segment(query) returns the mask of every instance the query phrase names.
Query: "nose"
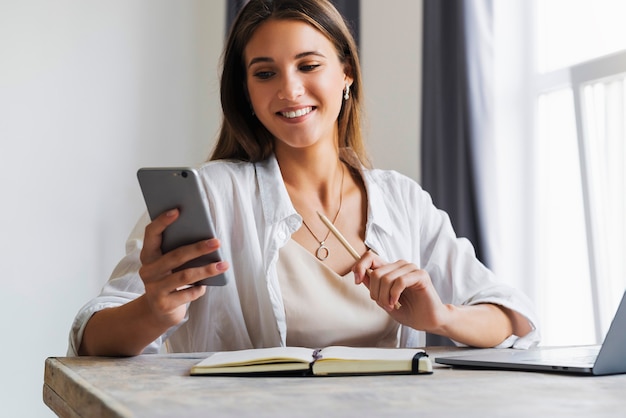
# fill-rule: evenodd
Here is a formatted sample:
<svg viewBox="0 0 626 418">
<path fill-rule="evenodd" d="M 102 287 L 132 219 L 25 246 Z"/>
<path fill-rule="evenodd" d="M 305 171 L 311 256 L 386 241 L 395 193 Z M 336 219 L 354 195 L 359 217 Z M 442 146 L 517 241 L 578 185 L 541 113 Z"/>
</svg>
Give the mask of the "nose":
<svg viewBox="0 0 626 418">
<path fill-rule="evenodd" d="M 296 75 L 286 75 L 282 81 L 282 83 L 278 92 L 278 98 L 282 100 L 286 100 L 293 101 L 299 97 L 304 94 L 304 86 L 302 82 L 301 78 Z"/>
</svg>

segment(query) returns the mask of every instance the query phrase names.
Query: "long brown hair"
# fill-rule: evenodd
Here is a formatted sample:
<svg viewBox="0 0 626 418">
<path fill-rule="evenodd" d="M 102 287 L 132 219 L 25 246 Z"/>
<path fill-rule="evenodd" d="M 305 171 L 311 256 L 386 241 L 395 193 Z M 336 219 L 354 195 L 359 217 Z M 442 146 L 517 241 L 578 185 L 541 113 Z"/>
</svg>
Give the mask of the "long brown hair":
<svg viewBox="0 0 626 418">
<path fill-rule="evenodd" d="M 309 24 L 326 36 L 335 46 L 340 61 L 346 66 L 346 70 L 353 80 L 350 90 L 350 98 L 344 101 L 338 117 L 339 148 L 348 147 L 353 149 L 362 164 L 369 166 L 361 129 L 362 97 L 362 86 L 360 65 L 355 41 L 341 15 L 328 0 L 250 0 L 239 13 L 231 28 L 222 57 L 221 98 L 223 117 L 220 133 L 210 159 L 231 159 L 254 162 L 264 160 L 274 152 L 274 137 L 253 114 L 247 95 L 244 49 L 259 25 L 269 19 L 284 20 L 299 20 Z"/>
</svg>

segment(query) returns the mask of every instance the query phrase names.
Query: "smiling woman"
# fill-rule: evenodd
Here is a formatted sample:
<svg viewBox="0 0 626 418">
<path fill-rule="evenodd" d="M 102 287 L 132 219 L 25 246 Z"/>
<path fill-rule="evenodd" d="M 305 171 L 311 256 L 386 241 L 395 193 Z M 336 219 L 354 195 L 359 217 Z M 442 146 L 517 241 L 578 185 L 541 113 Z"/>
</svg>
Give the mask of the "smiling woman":
<svg viewBox="0 0 626 418">
<path fill-rule="evenodd" d="M 247 161 L 259 161 L 268 157 L 272 152 L 274 137 L 263 124 L 254 116 L 247 85 L 250 65 L 260 60 L 265 63 L 272 59 L 270 51 L 266 51 L 268 56 L 247 56 L 248 61 L 244 63 L 247 45 L 258 28 L 271 15 L 271 21 L 280 22 L 305 23 L 309 34 L 315 32 L 318 40 L 323 39 L 333 47 L 322 57 L 326 61 L 336 56 L 352 78 L 350 100 L 344 103 L 337 119 L 339 147 L 350 147 L 356 154 L 362 164 L 369 165 L 361 131 L 361 72 L 356 43 L 342 17 L 329 1 L 307 3 L 293 8 L 282 5 L 272 8 L 269 2 L 254 2 L 246 6 L 247 19 L 240 19 L 240 24 L 232 27 L 223 58 L 223 65 L 230 70 L 222 73 L 221 88 L 221 96 L 225 121 L 211 159 L 217 159 L 234 156 Z M 318 54 L 317 47 L 312 45 L 313 49 L 301 48 L 290 58 L 302 60 L 306 56 Z M 256 77 L 260 79 L 272 76 L 271 72 L 261 72 Z M 310 63 L 308 68 L 305 64 L 301 71 L 314 70 L 315 63 Z M 318 15 L 312 18 L 314 9 Z M 345 89 L 345 81 L 340 88 Z"/>
<path fill-rule="evenodd" d="M 152 220 L 142 219 L 127 242 L 128 252 L 101 293 L 79 312 L 73 328 L 72 351 L 93 355 L 129 355 L 160 350 L 166 340 L 169 351 L 219 351 L 289 345 L 319 347 L 331 345 L 405 347 L 419 345 L 425 331 L 445 336 L 461 344 L 483 347 L 530 347 L 539 340 L 531 305 L 522 293 L 501 283 L 477 259 L 470 242 L 455 235 L 448 217 L 433 205 L 429 195 L 412 180 L 396 171 L 369 169 L 363 145 L 360 122 L 361 76 L 356 44 L 339 12 L 326 0 L 251 0 L 242 10 L 233 25 L 224 52 L 221 86 L 223 124 L 211 161 L 198 168 L 219 239 L 198 242 L 163 254 L 160 248 L 163 232 L 178 219 L 178 211 L 168 211 Z M 219 248 L 224 260 L 204 266 L 178 270 L 182 264 Z M 325 214 L 355 250 L 358 261 L 328 229 L 316 213 Z M 228 275 L 227 285 L 220 287 L 187 286 L 217 273 Z"/>
<path fill-rule="evenodd" d="M 247 69 L 246 84 L 251 105 L 257 118 L 277 140 L 275 146 L 275 153 L 289 152 L 290 147 L 299 148 L 326 143 L 333 149 L 338 147 L 337 119 L 343 103 L 344 92 L 351 85 L 350 67 L 340 61 L 332 43 L 316 29 L 304 22 L 284 20 L 270 20 L 258 27 L 245 49 L 244 60 Z M 278 36 L 282 42 L 275 42 Z"/>
</svg>

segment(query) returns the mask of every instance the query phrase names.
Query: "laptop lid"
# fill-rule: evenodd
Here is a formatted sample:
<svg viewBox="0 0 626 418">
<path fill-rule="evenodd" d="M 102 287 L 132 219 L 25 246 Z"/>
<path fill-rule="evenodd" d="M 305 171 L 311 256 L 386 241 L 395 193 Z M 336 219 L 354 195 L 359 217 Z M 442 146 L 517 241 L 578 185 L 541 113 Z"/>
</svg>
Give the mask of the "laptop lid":
<svg viewBox="0 0 626 418">
<path fill-rule="evenodd" d="M 476 350 L 470 353 L 445 356 L 435 358 L 435 363 L 457 366 L 479 368 L 538 371 L 546 371 L 585 374 L 600 375 L 626 373 L 626 340 L 626 292 L 625 292 L 602 345 L 574 347 L 540 347 L 527 350 L 504 349 L 498 350 Z"/>
</svg>

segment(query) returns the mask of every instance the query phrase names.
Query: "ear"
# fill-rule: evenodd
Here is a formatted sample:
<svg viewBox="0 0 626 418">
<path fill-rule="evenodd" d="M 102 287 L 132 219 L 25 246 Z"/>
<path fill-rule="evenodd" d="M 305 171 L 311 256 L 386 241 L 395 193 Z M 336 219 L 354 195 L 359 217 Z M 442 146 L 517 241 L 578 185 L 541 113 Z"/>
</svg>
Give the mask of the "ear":
<svg viewBox="0 0 626 418">
<path fill-rule="evenodd" d="M 352 86 L 354 80 L 353 79 L 351 76 L 345 75 L 344 80 L 344 84 L 348 84 L 348 85 Z"/>
<path fill-rule="evenodd" d="M 344 64 L 344 82 L 350 84 L 348 85 L 352 85 L 353 81 L 353 71 L 351 63 L 349 59 L 348 58 Z"/>
<path fill-rule="evenodd" d="M 348 84 L 348 85 L 352 86 L 354 80 L 353 75 L 353 70 L 350 59 L 349 58 L 345 60 L 344 67 L 344 84 Z"/>
</svg>

